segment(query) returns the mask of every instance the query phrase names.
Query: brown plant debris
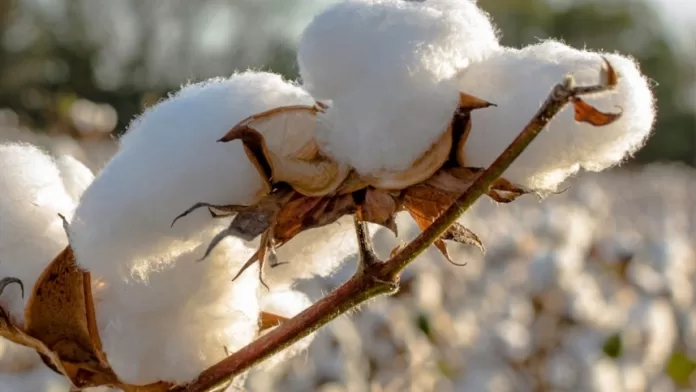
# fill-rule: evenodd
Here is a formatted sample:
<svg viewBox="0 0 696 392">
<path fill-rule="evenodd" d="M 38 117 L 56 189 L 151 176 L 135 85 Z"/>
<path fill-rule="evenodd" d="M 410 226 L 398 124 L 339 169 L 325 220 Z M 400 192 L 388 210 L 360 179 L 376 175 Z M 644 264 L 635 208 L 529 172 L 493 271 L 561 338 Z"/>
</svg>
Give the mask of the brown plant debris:
<svg viewBox="0 0 696 392">
<path fill-rule="evenodd" d="M 9 314 L 0 307 L 0 336 L 18 344 L 34 349 L 49 368 L 67 377 L 75 389 L 99 386 L 112 386 L 127 392 L 163 392 L 169 389 L 173 384 L 161 382 L 140 386 L 123 383 L 112 370 L 102 349 L 101 342 L 96 325 L 95 309 L 91 291 L 90 274 L 80 269 L 75 262 L 72 249 L 68 246 L 46 267 L 34 286 L 25 311 L 25 321 L 23 329 L 14 324 Z M 7 277 L 0 281 L 0 295 L 9 284 L 16 283 L 23 289 L 22 282 L 17 278 Z"/>
</svg>

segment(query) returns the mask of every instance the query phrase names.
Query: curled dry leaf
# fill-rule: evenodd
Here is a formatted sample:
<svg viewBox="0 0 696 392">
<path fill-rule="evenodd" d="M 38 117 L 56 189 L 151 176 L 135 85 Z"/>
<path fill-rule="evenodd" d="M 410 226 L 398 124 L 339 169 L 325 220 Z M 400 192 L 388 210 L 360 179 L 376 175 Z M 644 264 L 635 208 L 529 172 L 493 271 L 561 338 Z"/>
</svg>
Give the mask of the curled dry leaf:
<svg viewBox="0 0 696 392">
<path fill-rule="evenodd" d="M 49 368 L 67 377 L 75 388 L 82 388 L 98 386 L 112 386 L 128 392 L 162 392 L 168 390 L 173 384 L 161 382 L 140 386 L 122 383 L 111 368 L 102 349 L 96 324 L 94 304 L 91 291 L 90 274 L 80 269 L 75 262 L 72 249 L 68 246 L 46 267 L 34 286 L 25 311 L 25 325 L 23 329 L 15 326 L 4 310 L 0 308 L 0 335 L 14 342 L 34 349 Z M 11 278 L 5 278 L 2 282 L 16 282 Z"/>
<path fill-rule="evenodd" d="M 577 97 L 572 100 L 575 113 L 575 121 L 588 123 L 594 126 L 604 126 L 612 123 L 621 117 L 622 112 L 614 113 L 605 113 L 598 110 L 580 98 Z"/>
</svg>

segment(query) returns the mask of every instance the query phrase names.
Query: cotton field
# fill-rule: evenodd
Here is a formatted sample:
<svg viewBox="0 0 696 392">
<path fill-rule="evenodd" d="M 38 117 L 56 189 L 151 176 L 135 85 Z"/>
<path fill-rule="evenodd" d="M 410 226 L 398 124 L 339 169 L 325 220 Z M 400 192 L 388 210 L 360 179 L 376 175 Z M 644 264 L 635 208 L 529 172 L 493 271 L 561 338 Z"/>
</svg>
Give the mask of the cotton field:
<svg viewBox="0 0 696 392">
<path fill-rule="evenodd" d="M 0 391 L 57 392 L 77 390 L 143 392 L 209 390 L 211 385 L 232 391 L 605 391 L 679 391 L 696 385 L 694 279 L 696 275 L 695 216 L 696 171 L 674 164 L 626 164 L 652 136 L 658 113 L 655 84 L 631 54 L 575 47 L 552 37 L 519 48 L 504 46 L 496 22 L 473 0 L 348 0 L 331 3 L 306 24 L 297 44 L 297 81 L 268 70 L 249 69 L 199 81 L 186 81 L 157 101 L 152 101 L 114 137 L 111 132 L 123 121 L 111 106 L 77 98 L 65 102 L 69 132 L 59 132 L 60 126 L 30 130 L 10 108 L 0 112 L 0 337 Z M 402 272 L 398 264 L 406 245 L 422 232 L 431 232 L 433 246 Z M 466 209 L 470 194 L 484 195 L 449 229 L 438 224 L 454 211 Z M 370 299 L 357 308 L 351 299 Z"/>
</svg>

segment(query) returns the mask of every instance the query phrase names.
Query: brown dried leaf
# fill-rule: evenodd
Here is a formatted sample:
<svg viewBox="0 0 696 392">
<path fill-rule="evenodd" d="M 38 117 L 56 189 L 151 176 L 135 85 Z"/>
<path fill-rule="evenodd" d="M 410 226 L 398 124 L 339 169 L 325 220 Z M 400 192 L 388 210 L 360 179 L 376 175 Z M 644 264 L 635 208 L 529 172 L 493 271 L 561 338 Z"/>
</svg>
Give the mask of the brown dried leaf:
<svg viewBox="0 0 696 392">
<path fill-rule="evenodd" d="M 479 168 L 471 168 L 456 167 L 440 170 L 428 183 L 458 195 L 463 194 L 473 183 L 476 179 L 485 169 Z M 494 182 L 487 194 L 491 198 L 497 202 L 506 203 L 512 202 L 521 196 L 532 192 L 531 190 L 512 183 L 506 179 L 501 177 Z"/>
<path fill-rule="evenodd" d="M 430 185 L 420 184 L 405 191 L 404 204 L 405 208 L 416 222 L 421 230 L 424 231 L 455 201 L 458 195 Z M 457 265 L 463 265 L 454 262 L 451 258 L 448 251 L 444 240 L 450 240 L 464 244 L 473 245 L 484 251 L 483 245 L 479 238 L 472 232 L 459 224 L 455 224 L 439 239 L 432 243 L 450 263 Z"/>
<path fill-rule="evenodd" d="M 478 248 L 482 253 L 486 253 L 485 247 L 479 237 L 473 232 L 459 223 L 456 223 L 452 225 L 442 237 L 441 239 L 456 242 L 462 244 L 468 245 L 472 245 Z"/>
<path fill-rule="evenodd" d="M 594 126 L 605 126 L 612 123 L 621 117 L 622 112 L 616 113 L 605 113 L 598 110 L 594 107 L 577 97 L 572 100 L 575 112 L 575 121 L 588 123 Z"/>
</svg>

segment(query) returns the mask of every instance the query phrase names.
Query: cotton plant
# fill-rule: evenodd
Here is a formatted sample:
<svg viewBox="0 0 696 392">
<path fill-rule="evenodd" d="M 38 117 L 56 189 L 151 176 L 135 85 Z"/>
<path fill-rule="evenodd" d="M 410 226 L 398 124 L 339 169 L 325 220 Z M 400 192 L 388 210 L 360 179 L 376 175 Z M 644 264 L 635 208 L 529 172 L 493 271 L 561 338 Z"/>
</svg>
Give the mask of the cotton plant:
<svg viewBox="0 0 696 392">
<path fill-rule="evenodd" d="M 493 22 L 471 1 L 346 0 L 333 5 L 315 17 L 302 35 L 297 56 L 303 84 L 291 83 L 272 73 L 251 71 L 187 85 L 135 119 L 120 143 L 119 151 L 82 194 L 73 215 L 52 228 L 63 231 L 65 247 L 40 261 L 40 276 L 7 272 L 6 285 L 22 282 L 33 289 L 25 304 L 29 322 L 22 325 L 11 318 L 22 309 L 9 309 L 5 333 L 41 352 L 46 362 L 78 386 L 112 385 L 125 390 L 205 390 L 223 385 L 258 362 L 305 337 L 289 354 L 305 348 L 315 328 L 375 296 L 397 292 L 401 270 L 432 243 L 452 263 L 444 240 L 484 247 L 478 236 L 455 220 L 482 195 L 506 204 L 527 193 L 545 194 L 556 191 L 562 182 L 580 169 L 598 171 L 616 165 L 643 145 L 655 120 L 652 94 L 636 63 L 624 56 L 580 51 L 552 41 L 517 50 L 500 46 Z M 329 274 L 347 260 L 351 251 L 338 243 L 357 244 L 359 266 L 355 277 L 290 321 L 290 317 L 310 304 L 305 296 L 292 290 L 294 279 Z M 373 249 L 368 224 L 380 225 L 398 235 L 397 214 L 406 211 L 425 233 L 392 251 L 388 261 L 381 260 Z M 353 216 L 353 226 L 330 232 L 329 225 Z M 68 329 L 57 337 L 40 328 L 58 323 Z M 70 187 L 84 183 L 76 175 L 62 185 Z M 71 289 L 56 293 L 54 279 Z M 318 251 L 327 257 L 301 257 Z M 40 312 L 56 314 L 38 321 Z M 569 103 L 575 111 L 562 110 Z"/>
</svg>

